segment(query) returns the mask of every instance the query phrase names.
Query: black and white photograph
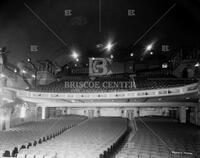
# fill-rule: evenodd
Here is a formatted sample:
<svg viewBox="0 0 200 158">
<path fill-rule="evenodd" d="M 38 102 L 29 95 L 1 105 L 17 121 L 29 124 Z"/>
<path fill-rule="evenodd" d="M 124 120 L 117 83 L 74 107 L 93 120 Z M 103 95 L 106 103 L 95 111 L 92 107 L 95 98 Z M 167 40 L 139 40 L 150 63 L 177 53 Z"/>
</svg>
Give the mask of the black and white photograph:
<svg viewBox="0 0 200 158">
<path fill-rule="evenodd" d="M 14 0 L 0 0 L 0 158 L 200 158 L 200 0 Z"/>
</svg>

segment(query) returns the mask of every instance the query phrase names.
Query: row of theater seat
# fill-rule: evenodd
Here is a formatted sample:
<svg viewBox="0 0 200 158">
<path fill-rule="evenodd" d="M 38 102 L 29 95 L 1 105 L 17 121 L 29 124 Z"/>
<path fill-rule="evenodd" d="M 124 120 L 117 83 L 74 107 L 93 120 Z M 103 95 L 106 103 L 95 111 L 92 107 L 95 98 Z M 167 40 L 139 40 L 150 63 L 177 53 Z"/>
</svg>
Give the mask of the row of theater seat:
<svg viewBox="0 0 200 158">
<path fill-rule="evenodd" d="M 79 93 L 86 92 L 90 93 L 98 91 L 99 92 L 103 92 L 118 91 L 129 90 L 129 88 L 125 88 L 121 86 L 118 86 L 116 89 L 116 86 L 107 86 L 109 85 L 104 82 L 124 82 L 133 81 L 129 78 L 127 77 L 121 78 L 111 77 L 108 77 L 104 78 L 95 78 L 97 79 L 84 78 L 84 80 L 77 79 L 75 80 L 63 80 L 54 82 L 48 85 L 39 86 L 35 89 L 31 89 L 32 91 L 51 92 L 62 92 Z M 71 86 L 67 85 L 68 86 L 64 85 L 68 82 L 86 82 L 90 83 L 90 85 L 83 88 L 79 88 L 77 85 L 75 89 L 72 84 Z M 97 83 L 98 81 L 98 86 L 94 87 L 94 84 L 91 84 L 95 82 Z"/>
<path fill-rule="evenodd" d="M 159 79 L 153 78 L 155 79 L 147 78 L 135 78 L 135 84 L 136 82 L 137 89 L 157 89 L 173 87 L 183 86 L 189 84 L 197 82 L 196 80 L 188 80 L 172 78 L 171 79 L 169 78 L 157 78 Z"/>
<path fill-rule="evenodd" d="M 173 155 L 184 155 L 188 157 L 200 157 L 200 129 L 197 127 L 187 124 L 182 124 L 176 121 L 161 120 L 161 121 L 158 120 L 154 117 L 150 118 L 143 118 L 143 121 L 152 129 L 154 129 L 155 133 L 157 133 L 166 143 L 170 149 Z"/>
<path fill-rule="evenodd" d="M 137 119 L 137 123 L 138 131 L 132 131 L 134 137 L 126 143 L 122 149 L 115 158 L 200 158 L 200 135 L 196 134 L 200 132 L 200 130 L 193 127 L 189 127 L 173 121 L 170 119 L 156 118 L 152 118 L 146 117 L 148 118 L 141 118 Z"/>
<path fill-rule="evenodd" d="M 66 130 L 76 125 L 85 119 L 86 119 L 86 117 L 78 116 L 69 116 L 65 117 L 62 117 L 51 119 L 33 122 L 26 123 L 22 125 L 16 127 L 4 132 L 0 132 L 0 157 L 13 157 L 17 155 L 20 150 L 24 149 L 29 148 L 32 146 L 36 146 L 37 144 L 41 144 L 41 143 L 50 139 L 57 136 Z"/>
<path fill-rule="evenodd" d="M 30 148 L 31 149 L 25 149 L 21 150 L 17 156 L 17 158 L 75 158 L 109 158 L 115 151 L 121 143 L 127 134 L 128 130 L 127 129 L 127 120 L 120 118 L 105 118 L 96 118 L 88 120 L 76 126 L 71 129 L 66 131 L 57 137 L 46 142 Z"/>
<path fill-rule="evenodd" d="M 161 143 L 159 139 L 156 138 L 142 123 L 137 121 L 137 131 L 132 131 L 133 135 L 134 135 L 125 145 L 120 152 L 116 157 L 117 158 L 167 158 L 169 154 L 168 154 L 169 152 L 165 146 Z"/>
<path fill-rule="evenodd" d="M 101 84 L 98 84 L 98 88 L 93 87 L 89 87 L 79 88 L 80 87 L 73 88 L 73 85 L 71 88 L 66 86 L 65 83 L 68 82 L 77 82 L 81 81 L 79 79 L 75 80 L 62 80 L 58 82 L 54 82 L 48 85 L 39 86 L 35 89 L 31 89 L 31 91 L 48 92 L 58 92 L 62 93 L 66 92 L 75 93 L 82 93 L 87 92 L 85 93 L 102 92 L 113 92 L 124 91 L 124 90 L 128 91 L 132 90 L 151 89 L 158 89 L 163 88 L 176 87 L 194 83 L 197 81 L 195 80 L 188 80 L 172 78 L 165 78 L 159 79 L 153 78 L 155 79 L 137 77 L 131 78 L 125 77 L 124 79 L 120 77 L 121 78 L 111 78 L 107 77 L 107 78 L 100 79 L 100 78 L 92 80 L 88 79 L 83 80 L 85 83 L 85 81 L 92 82 L 98 82 Z M 105 81 L 112 82 L 132 82 L 132 85 L 127 86 L 106 86 L 105 88 Z"/>
</svg>

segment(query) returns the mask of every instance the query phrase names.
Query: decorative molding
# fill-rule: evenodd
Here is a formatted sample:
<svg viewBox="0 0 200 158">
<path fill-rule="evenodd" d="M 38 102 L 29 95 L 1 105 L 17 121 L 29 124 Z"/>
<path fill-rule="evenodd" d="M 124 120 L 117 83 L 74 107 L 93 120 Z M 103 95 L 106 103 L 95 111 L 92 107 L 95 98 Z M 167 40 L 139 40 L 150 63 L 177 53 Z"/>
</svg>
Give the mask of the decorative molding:
<svg viewBox="0 0 200 158">
<path fill-rule="evenodd" d="M 94 103 L 96 102 L 90 103 L 55 103 L 50 102 L 46 103 L 41 103 L 37 104 L 37 106 L 44 107 L 68 107 L 85 108 L 92 107 L 97 108 L 101 107 L 102 108 L 122 108 L 145 107 L 177 107 L 184 106 L 189 107 L 193 107 L 197 105 L 197 103 L 188 102 L 184 103 L 180 102 L 157 102 L 139 103 L 135 102 L 131 103 L 123 102 L 111 102 Z"/>
<path fill-rule="evenodd" d="M 74 100 L 75 99 L 82 100 L 93 99 L 91 100 L 100 99 L 123 99 L 140 98 L 144 98 L 149 97 L 147 98 L 158 97 L 173 96 L 178 95 L 182 95 L 192 93 L 197 93 L 198 91 L 198 83 L 188 85 L 179 87 L 167 88 L 159 89 L 145 90 L 131 91 L 117 92 L 97 93 L 99 92 L 93 93 L 60 93 L 40 92 L 34 92 L 22 90 L 19 90 L 15 89 L 17 97 L 24 98 L 22 97 L 27 97 L 41 99 L 67 99 L 71 100 L 70 99 Z"/>
</svg>

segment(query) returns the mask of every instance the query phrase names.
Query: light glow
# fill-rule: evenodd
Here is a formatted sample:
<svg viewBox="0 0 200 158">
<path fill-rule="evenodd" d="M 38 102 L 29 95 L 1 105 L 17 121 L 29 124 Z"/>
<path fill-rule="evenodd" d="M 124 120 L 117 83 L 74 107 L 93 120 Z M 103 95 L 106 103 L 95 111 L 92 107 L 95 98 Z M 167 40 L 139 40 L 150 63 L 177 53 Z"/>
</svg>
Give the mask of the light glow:
<svg viewBox="0 0 200 158">
<path fill-rule="evenodd" d="M 164 69 L 168 68 L 168 64 L 167 63 L 163 63 L 162 66 L 163 70 Z"/>
<path fill-rule="evenodd" d="M 0 79 L 1 78 L 5 77 L 5 75 L 1 73 L 0 75 Z"/>
<path fill-rule="evenodd" d="M 110 57 L 112 60 L 114 58 L 113 54 L 111 54 Z"/>
<path fill-rule="evenodd" d="M 23 105 L 21 108 L 20 114 L 20 118 L 25 118 L 26 113 L 26 109 Z"/>
<path fill-rule="evenodd" d="M 200 65 L 200 63 L 198 61 L 195 65 L 195 67 L 199 67 Z"/>
<path fill-rule="evenodd" d="M 79 56 L 77 52 L 75 51 L 72 52 L 72 57 L 75 59 L 77 59 Z"/>
<path fill-rule="evenodd" d="M 29 58 L 26 60 L 29 62 L 31 62 L 31 59 Z"/>
<path fill-rule="evenodd" d="M 113 48 L 114 44 L 110 41 L 109 41 L 104 48 L 105 50 L 106 48 L 107 52 L 110 52 Z"/>
<path fill-rule="evenodd" d="M 23 74 L 28 73 L 24 70 L 22 70 L 22 72 Z"/>
<path fill-rule="evenodd" d="M 146 51 L 151 51 L 153 48 L 153 44 L 150 44 L 146 46 Z"/>
<path fill-rule="evenodd" d="M 132 53 L 130 55 L 132 58 L 134 54 Z"/>
<path fill-rule="evenodd" d="M 32 76 L 32 78 L 35 78 L 36 77 L 33 73 Z"/>
</svg>

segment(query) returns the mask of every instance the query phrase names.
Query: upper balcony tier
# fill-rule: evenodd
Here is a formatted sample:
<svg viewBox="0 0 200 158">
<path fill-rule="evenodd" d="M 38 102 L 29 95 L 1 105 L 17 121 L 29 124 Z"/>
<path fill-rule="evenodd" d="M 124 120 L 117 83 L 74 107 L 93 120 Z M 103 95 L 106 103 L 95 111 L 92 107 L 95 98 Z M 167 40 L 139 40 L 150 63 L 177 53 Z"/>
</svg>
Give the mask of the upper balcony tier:
<svg viewBox="0 0 200 158">
<path fill-rule="evenodd" d="M 153 78 L 129 77 L 111 76 L 109 77 L 97 78 L 81 77 L 83 78 L 77 77 L 69 77 L 69 78 L 54 82 L 48 85 L 40 85 L 33 89 L 29 89 L 30 91 L 39 92 L 63 93 L 86 93 L 105 92 L 112 92 L 129 91 L 144 90 L 161 89 L 168 88 L 179 87 L 191 84 L 197 82 L 197 80 L 192 79 L 188 79 L 166 78 Z"/>
</svg>

